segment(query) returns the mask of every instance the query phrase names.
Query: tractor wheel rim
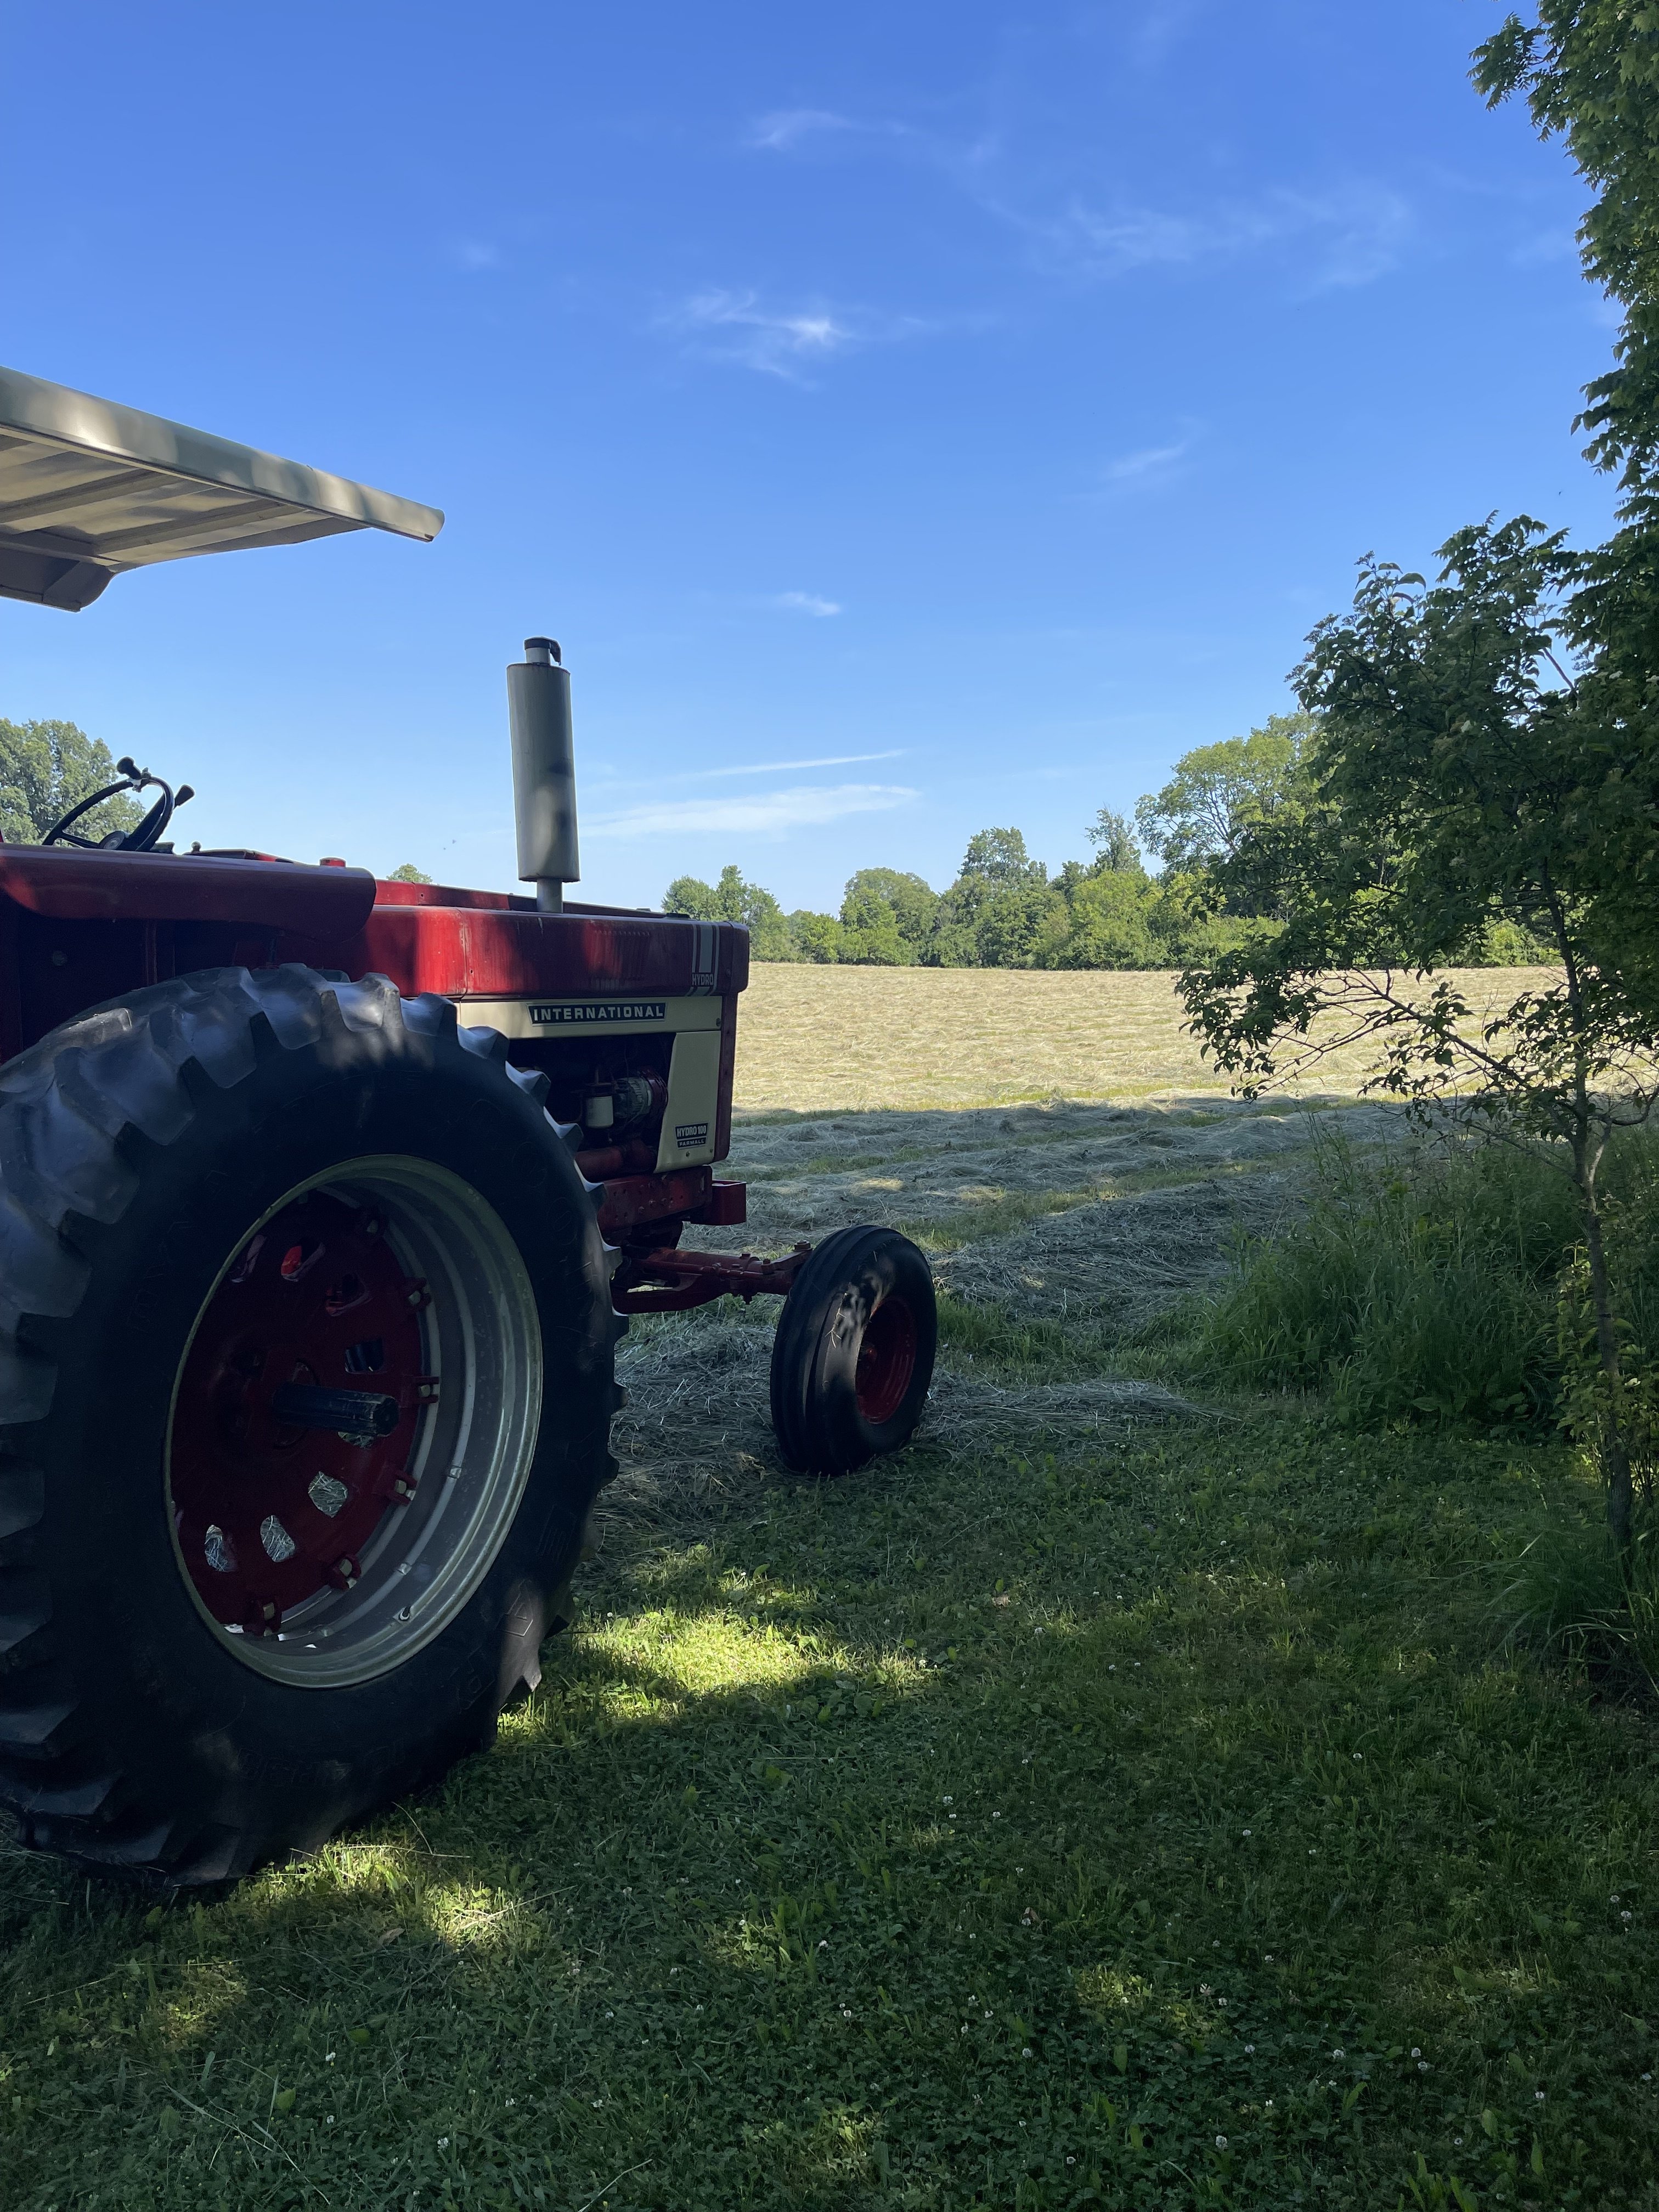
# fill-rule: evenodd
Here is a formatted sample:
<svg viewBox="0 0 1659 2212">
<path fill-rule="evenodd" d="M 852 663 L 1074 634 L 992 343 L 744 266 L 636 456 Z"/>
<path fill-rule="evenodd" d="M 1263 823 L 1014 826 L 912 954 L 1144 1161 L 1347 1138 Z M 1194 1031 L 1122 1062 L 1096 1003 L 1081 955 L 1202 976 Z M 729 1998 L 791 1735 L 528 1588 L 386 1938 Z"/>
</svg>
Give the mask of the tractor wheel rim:
<svg viewBox="0 0 1659 2212">
<path fill-rule="evenodd" d="M 891 1295 L 878 1305 L 865 1325 L 855 1369 L 855 1390 L 859 1413 L 869 1425 L 878 1426 L 891 1419 L 900 1408 L 909 1389 L 915 1368 L 917 1334 L 914 1314 L 903 1300 Z"/>
<path fill-rule="evenodd" d="M 176 1558 L 195 1607 L 222 1645 L 256 1672 L 301 1687 L 328 1688 L 368 1680 L 404 1663 L 434 1638 L 471 1598 L 505 1540 L 528 1476 L 542 1410 L 542 1342 L 534 1294 L 518 1248 L 492 1207 L 458 1175 L 414 1157 L 374 1156 L 348 1162 L 290 1189 L 238 1241 L 202 1305 L 175 1377 L 167 1443 L 167 1505 Z M 310 1391 L 351 1391 L 366 1414 L 362 1432 L 301 1425 L 274 1410 L 273 1394 L 294 1382 Z"/>
</svg>

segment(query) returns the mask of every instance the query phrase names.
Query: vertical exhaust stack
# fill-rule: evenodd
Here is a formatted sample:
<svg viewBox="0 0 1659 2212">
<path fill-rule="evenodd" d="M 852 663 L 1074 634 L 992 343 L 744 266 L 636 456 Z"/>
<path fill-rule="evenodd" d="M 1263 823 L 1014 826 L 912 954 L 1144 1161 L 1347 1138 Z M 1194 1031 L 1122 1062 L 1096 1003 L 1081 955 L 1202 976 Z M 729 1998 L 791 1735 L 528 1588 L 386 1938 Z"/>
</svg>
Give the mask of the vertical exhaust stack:
<svg viewBox="0 0 1659 2212">
<path fill-rule="evenodd" d="M 562 665 L 558 643 L 546 637 L 525 640 L 525 661 L 509 665 L 507 672 L 514 778 L 519 876 L 535 884 L 538 908 L 549 914 L 562 911 L 564 884 L 580 880 L 569 672 Z"/>
</svg>

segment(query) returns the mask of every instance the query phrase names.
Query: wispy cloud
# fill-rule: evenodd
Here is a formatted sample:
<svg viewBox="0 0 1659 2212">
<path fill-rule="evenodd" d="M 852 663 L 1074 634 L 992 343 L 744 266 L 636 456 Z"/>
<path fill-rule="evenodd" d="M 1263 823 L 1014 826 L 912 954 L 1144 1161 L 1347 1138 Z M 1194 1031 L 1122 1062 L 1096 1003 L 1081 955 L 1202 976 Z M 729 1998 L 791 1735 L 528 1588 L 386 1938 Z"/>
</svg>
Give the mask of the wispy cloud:
<svg viewBox="0 0 1659 2212">
<path fill-rule="evenodd" d="M 1118 458 L 1108 465 L 1104 474 L 1109 482 L 1124 483 L 1143 478 L 1155 473 L 1166 473 L 1183 459 L 1191 449 L 1192 440 L 1188 439 L 1176 444 L 1139 449 Z"/>
<path fill-rule="evenodd" d="M 710 289 L 694 295 L 671 318 L 702 349 L 763 372 L 787 378 L 798 377 L 804 363 L 824 360 L 857 342 L 853 325 L 823 307 L 785 311 L 763 306 L 755 293 Z"/>
<path fill-rule="evenodd" d="M 831 308 L 820 303 L 791 309 L 769 306 L 755 292 L 710 288 L 692 296 L 665 318 L 697 351 L 790 380 L 805 381 L 805 369 L 853 348 L 893 342 L 920 334 L 926 326 L 918 318 L 877 314 L 864 309 Z"/>
<path fill-rule="evenodd" d="M 798 828 L 821 826 L 852 815 L 886 811 L 908 804 L 921 795 L 912 788 L 872 784 L 847 784 L 839 786 L 793 787 L 750 799 L 707 799 L 644 804 L 589 819 L 583 826 L 584 836 L 612 839 L 710 833 L 781 836 Z"/>
<path fill-rule="evenodd" d="M 756 119 L 747 135 L 746 143 L 753 148 L 780 151 L 790 149 L 808 137 L 827 134 L 865 133 L 870 127 L 834 112 L 811 108 L 798 108 L 772 112 Z"/>
<path fill-rule="evenodd" d="M 894 749 L 852 756 L 823 757 L 787 761 L 727 766 L 690 773 L 676 781 L 698 781 L 732 776 L 793 772 L 811 769 L 872 763 L 902 758 L 908 749 Z"/>
<path fill-rule="evenodd" d="M 774 595 L 771 604 L 779 609 L 805 613 L 817 618 L 837 616 L 844 611 L 840 604 L 817 594 L 799 591 L 790 591 Z"/>
<path fill-rule="evenodd" d="M 1189 267 L 1282 249 L 1300 254 L 1304 278 L 1317 289 L 1366 284 L 1394 267 L 1413 226 L 1413 209 L 1403 192 L 1367 179 L 1342 179 L 1306 186 L 1285 185 L 1186 208 L 1161 208 L 1074 186 L 1067 190 L 1047 153 L 1019 155 L 998 130 L 955 137 L 892 118 L 860 118 L 830 110 L 802 107 L 763 115 L 750 126 L 747 144 L 771 153 L 797 153 L 822 139 L 919 161 L 946 177 L 987 215 L 1023 237 L 1039 267 L 1071 280 L 1104 281 L 1149 269 Z M 1211 0 L 1157 0 L 1142 19 L 1133 42 L 1145 63 L 1157 64 L 1206 9 Z"/>
<path fill-rule="evenodd" d="M 1074 195 L 1057 215 L 1033 217 L 999 202 L 994 210 L 1031 237 L 1041 258 L 1061 273 L 1092 280 L 1109 279 L 1152 267 L 1188 267 L 1286 247 L 1298 251 L 1308 278 L 1320 288 L 1368 283 L 1394 266 L 1412 226 L 1412 210 L 1401 194 L 1383 187 L 1356 184 L 1319 192 L 1277 188 L 1252 200 L 1234 200 L 1182 214 L 1120 203 L 1104 210 Z"/>
</svg>

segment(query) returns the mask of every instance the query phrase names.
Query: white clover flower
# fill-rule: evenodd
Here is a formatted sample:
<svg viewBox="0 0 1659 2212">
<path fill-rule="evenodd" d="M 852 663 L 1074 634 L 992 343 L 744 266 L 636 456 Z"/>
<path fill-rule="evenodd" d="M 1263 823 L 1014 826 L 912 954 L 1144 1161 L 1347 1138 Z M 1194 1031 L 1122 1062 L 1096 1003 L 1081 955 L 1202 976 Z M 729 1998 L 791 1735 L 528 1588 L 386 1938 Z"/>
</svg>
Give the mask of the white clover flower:
<svg viewBox="0 0 1659 2212">
<path fill-rule="evenodd" d="M 1427 2071 L 1431 2070 L 1429 2062 L 1424 2061 L 1418 2061 L 1418 2069 L 1419 2072 L 1425 2075 Z"/>
<path fill-rule="evenodd" d="M 325 2063 L 332 2064 L 336 2063 L 337 2053 L 331 2051 L 325 2054 Z"/>
<path fill-rule="evenodd" d="M 1534 2101 L 1542 2102 L 1546 2100 L 1546 2093 L 1540 2089 L 1534 2092 Z"/>
<path fill-rule="evenodd" d="M 1022 2051 L 1022 2057 L 1028 2059 L 1034 2056 L 1031 2047 L 1026 2045 Z"/>
<path fill-rule="evenodd" d="M 1414 2060 L 1421 2057 L 1420 2047 L 1413 2046 L 1411 2051 L 1411 2056 Z"/>
<path fill-rule="evenodd" d="M 1244 2047 L 1246 2055 L 1254 2055 L 1255 2049 L 1255 2044 L 1247 2044 Z"/>
<path fill-rule="evenodd" d="M 1332 2056 L 1334 2060 L 1342 2061 L 1346 2054 L 1340 2049 L 1336 2049 L 1332 2051 Z"/>
<path fill-rule="evenodd" d="M 1219 2150 L 1225 2150 L 1228 2146 L 1228 2138 L 1225 2135 L 1218 2133 L 1215 2138 L 1216 2148 Z"/>
<path fill-rule="evenodd" d="M 447 2135 L 437 2139 L 437 2148 L 442 2149 L 448 2147 L 449 2138 Z M 596 2103 L 599 2100 L 595 2100 Z"/>
</svg>

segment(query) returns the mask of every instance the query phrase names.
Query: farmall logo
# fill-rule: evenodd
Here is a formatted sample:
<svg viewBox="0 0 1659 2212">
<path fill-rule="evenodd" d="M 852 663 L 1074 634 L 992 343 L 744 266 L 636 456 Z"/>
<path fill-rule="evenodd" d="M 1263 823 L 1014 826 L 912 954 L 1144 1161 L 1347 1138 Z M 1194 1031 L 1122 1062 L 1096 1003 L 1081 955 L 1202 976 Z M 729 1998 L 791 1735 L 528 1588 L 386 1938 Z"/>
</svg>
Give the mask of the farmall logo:
<svg viewBox="0 0 1659 2212">
<path fill-rule="evenodd" d="M 617 1000 L 533 1004 L 529 1008 L 532 1022 L 538 1025 L 578 1026 L 597 1024 L 661 1022 L 667 1018 L 665 1000 L 630 1001 Z"/>
</svg>

